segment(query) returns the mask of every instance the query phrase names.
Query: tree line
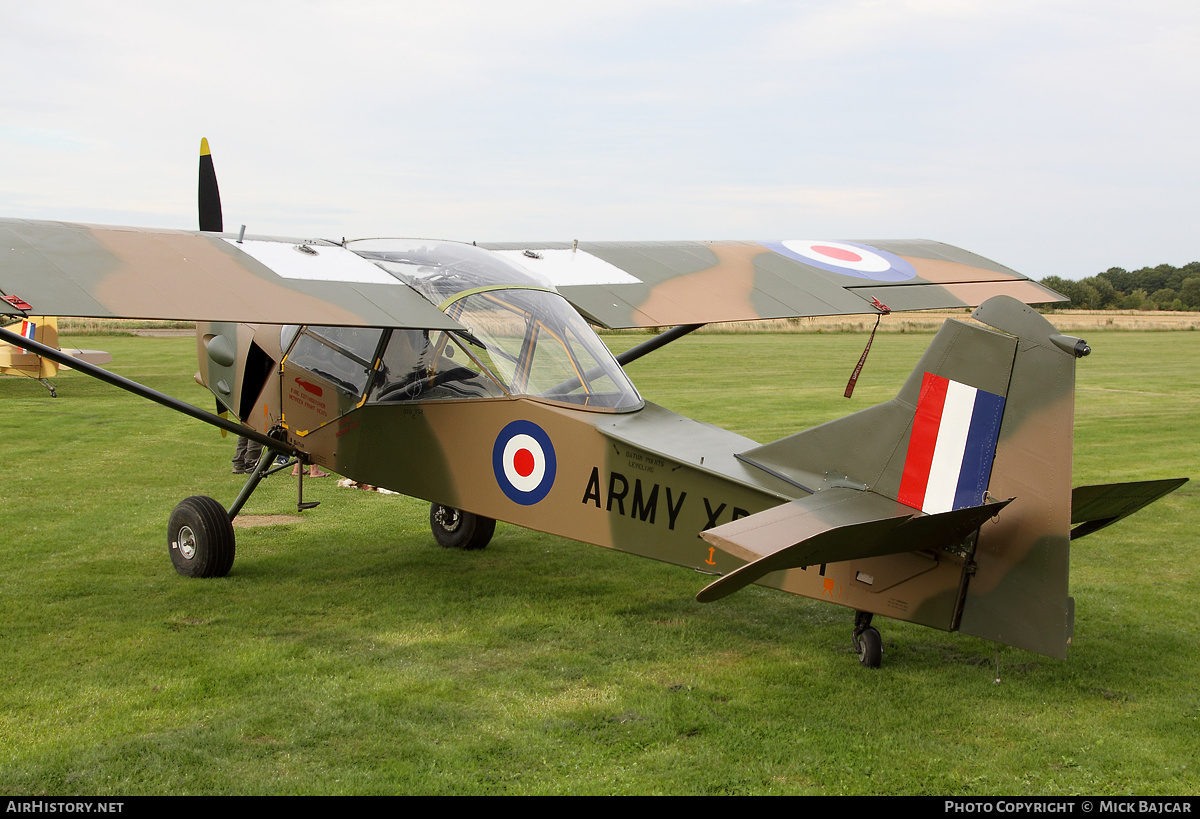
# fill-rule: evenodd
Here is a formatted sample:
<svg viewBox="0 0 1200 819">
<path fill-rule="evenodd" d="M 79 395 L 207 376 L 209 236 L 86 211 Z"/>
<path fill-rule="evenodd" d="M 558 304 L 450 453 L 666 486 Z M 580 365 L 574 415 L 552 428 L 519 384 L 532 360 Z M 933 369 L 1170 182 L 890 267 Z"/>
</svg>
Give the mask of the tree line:
<svg viewBox="0 0 1200 819">
<path fill-rule="evenodd" d="M 1128 271 L 1116 266 L 1092 277 L 1076 281 L 1050 275 L 1039 282 L 1045 286 L 1057 291 L 1070 299 L 1069 308 L 1094 309 L 1172 310 L 1177 311 L 1200 310 L 1200 262 L 1193 262 L 1180 267 L 1165 264 Z"/>
</svg>

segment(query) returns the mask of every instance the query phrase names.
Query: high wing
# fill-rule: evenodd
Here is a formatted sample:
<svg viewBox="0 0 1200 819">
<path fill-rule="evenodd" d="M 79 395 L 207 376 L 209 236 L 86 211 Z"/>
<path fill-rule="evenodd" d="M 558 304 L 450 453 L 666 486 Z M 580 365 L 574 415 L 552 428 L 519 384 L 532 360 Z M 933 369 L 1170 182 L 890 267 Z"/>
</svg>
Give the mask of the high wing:
<svg viewBox="0 0 1200 819">
<path fill-rule="evenodd" d="M 391 327 L 452 330 L 463 328 L 403 282 L 349 250 L 327 241 L 248 237 L 240 242 L 237 235 L 3 219 L 0 228 L 0 312 L 23 316 L 30 311 L 59 316 Z"/>
<path fill-rule="evenodd" d="M 933 241 L 787 241 L 508 243 L 480 243 L 546 278 L 590 321 L 610 329 L 815 316 L 842 315 L 976 306 L 992 296 L 1004 294 L 1029 304 L 1061 301 L 1065 298 L 1012 270 L 964 250 Z"/>
<path fill-rule="evenodd" d="M 327 241 L 4 219 L 0 223 L 0 313 L 23 316 L 32 311 L 47 315 L 464 330 L 407 283 L 351 248 Z M 1062 300 L 1062 296 L 1004 267 L 952 246 L 926 241 L 855 242 L 809 241 L 759 242 L 713 242 L 480 244 L 552 285 L 588 319 L 607 328 L 624 328 L 974 306 L 995 295 L 1006 294 L 1029 304 Z"/>
</svg>

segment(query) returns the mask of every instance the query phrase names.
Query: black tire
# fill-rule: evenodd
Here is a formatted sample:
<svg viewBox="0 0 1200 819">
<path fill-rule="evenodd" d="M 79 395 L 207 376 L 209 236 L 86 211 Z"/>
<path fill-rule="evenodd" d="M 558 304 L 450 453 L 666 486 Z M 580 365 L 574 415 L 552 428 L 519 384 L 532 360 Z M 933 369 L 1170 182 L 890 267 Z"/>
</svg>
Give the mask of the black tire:
<svg viewBox="0 0 1200 819">
<path fill-rule="evenodd" d="M 866 668 L 880 668 L 882 659 L 882 642 L 880 634 L 874 627 L 868 627 L 858 637 L 858 648 L 860 663 Z"/>
<path fill-rule="evenodd" d="M 168 545 L 171 559 L 175 569 L 181 575 L 192 577 L 223 577 L 231 570 L 235 556 L 235 534 L 228 513 L 220 503 L 206 496 L 192 496 L 179 503 L 171 514 L 168 527 Z"/>
<path fill-rule="evenodd" d="M 454 548 L 466 550 L 477 550 L 485 548 L 493 535 L 495 527 L 495 520 L 434 503 L 431 507 L 430 516 L 430 524 L 433 535 L 438 544 L 445 548 Z"/>
</svg>

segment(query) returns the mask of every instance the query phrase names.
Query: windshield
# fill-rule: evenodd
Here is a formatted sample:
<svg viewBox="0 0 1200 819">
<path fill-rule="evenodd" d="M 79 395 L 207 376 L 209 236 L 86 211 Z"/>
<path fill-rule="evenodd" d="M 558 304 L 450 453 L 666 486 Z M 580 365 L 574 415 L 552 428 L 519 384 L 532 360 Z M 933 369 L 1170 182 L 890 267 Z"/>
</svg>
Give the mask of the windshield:
<svg viewBox="0 0 1200 819">
<path fill-rule="evenodd" d="M 464 336 L 468 347 L 511 393 L 531 395 L 595 408 L 628 409 L 641 407 L 642 401 L 612 355 L 578 313 L 557 294 L 534 290 L 495 290 L 467 295 L 451 304 L 446 313 L 470 329 L 470 336 Z"/>
<path fill-rule="evenodd" d="M 480 367 L 468 369 L 485 370 L 508 394 L 532 396 L 595 409 L 627 410 L 640 408 L 644 403 L 613 356 L 582 317 L 544 279 L 507 259 L 470 245 L 420 240 L 363 240 L 347 245 L 422 293 L 468 330 L 452 333 L 454 342 Z M 425 351 L 410 365 L 400 365 L 392 345 L 392 371 L 426 369 L 431 383 L 447 362 Z M 415 393 L 403 400 L 421 400 L 421 394 Z M 415 391 L 409 390 L 390 393 L 400 397 Z M 438 384 L 445 384 L 448 376 L 443 375 Z"/>
</svg>

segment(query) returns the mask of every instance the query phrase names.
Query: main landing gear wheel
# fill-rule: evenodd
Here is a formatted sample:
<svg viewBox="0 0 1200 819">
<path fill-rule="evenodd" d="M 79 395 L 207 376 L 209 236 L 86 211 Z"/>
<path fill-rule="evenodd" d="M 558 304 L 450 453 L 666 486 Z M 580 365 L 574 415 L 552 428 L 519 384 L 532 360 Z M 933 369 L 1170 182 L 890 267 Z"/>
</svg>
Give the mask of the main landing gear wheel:
<svg viewBox="0 0 1200 819">
<path fill-rule="evenodd" d="M 880 668 L 882 659 L 882 642 L 880 632 L 870 625 L 872 614 L 865 612 L 856 612 L 855 627 L 852 633 L 852 641 L 854 649 L 858 655 L 861 665 L 868 668 Z"/>
<path fill-rule="evenodd" d="M 489 542 L 495 530 L 495 520 L 434 503 L 431 507 L 430 516 L 430 526 L 435 539 L 439 545 L 445 548 L 456 548 L 466 550 L 474 550 L 483 549 Z"/>
<path fill-rule="evenodd" d="M 865 668 L 880 668 L 882 659 L 882 643 L 880 633 L 873 627 L 869 627 L 858 637 L 858 651 L 860 662 Z"/>
<path fill-rule="evenodd" d="M 206 496 L 192 496 L 179 503 L 171 514 L 168 527 L 168 546 L 174 568 L 181 575 L 192 577 L 223 577 L 231 570 L 235 556 L 235 534 L 228 513 L 220 503 Z"/>
</svg>

